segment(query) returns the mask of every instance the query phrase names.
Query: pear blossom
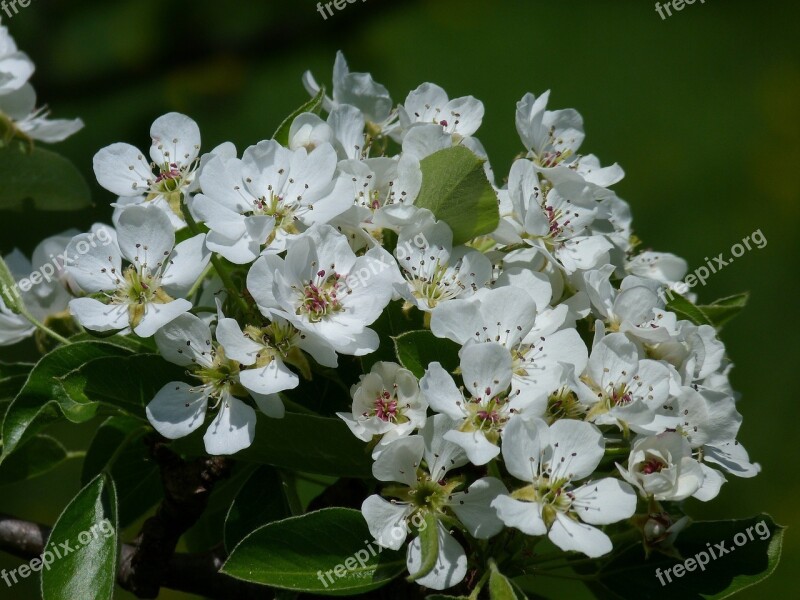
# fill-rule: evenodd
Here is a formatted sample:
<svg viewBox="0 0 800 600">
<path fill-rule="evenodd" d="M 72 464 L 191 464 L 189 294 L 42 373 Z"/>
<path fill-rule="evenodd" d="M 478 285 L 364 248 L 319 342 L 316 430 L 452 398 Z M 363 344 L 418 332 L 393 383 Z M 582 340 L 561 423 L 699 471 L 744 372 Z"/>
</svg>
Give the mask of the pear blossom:
<svg viewBox="0 0 800 600">
<path fill-rule="evenodd" d="M 507 526 L 516 528 L 528 535 L 536 536 L 547 535 L 551 542 L 565 551 L 577 551 L 593 558 L 609 553 L 612 549 L 612 542 L 606 534 L 595 526 L 613 523 L 632 517 L 636 508 L 636 494 L 628 483 L 609 477 L 579 483 L 593 474 L 604 454 L 603 434 L 592 424 L 580 421 L 560 420 L 549 426 L 542 420 L 517 417 L 510 421 L 504 432 L 502 452 L 506 467 L 513 476 L 529 485 L 497 498 L 492 503 L 499 517 Z"/>
<path fill-rule="evenodd" d="M 27 55 L 19 50 L 14 40 L 5 26 L 0 25 L 0 96 L 19 90 L 26 83 L 33 73 L 35 68 L 33 63 Z"/>
<path fill-rule="evenodd" d="M 396 363 L 382 362 L 375 363 L 368 374 L 362 376 L 359 382 L 350 388 L 353 401 L 351 413 L 336 413 L 347 425 L 356 437 L 367 442 L 372 441 L 373 437 L 380 436 L 380 441 L 373 453 L 373 458 L 395 440 L 411 434 L 415 430 L 421 428 L 426 423 L 427 404 L 420 393 L 418 381 L 413 374 Z"/>
<path fill-rule="evenodd" d="M 398 291 L 407 302 L 425 312 L 431 312 L 444 303 L 452 299 L 468 297 L 487 284 L 492 276 L 492 266 L 489 260 L 480 252 L 464 247 L 452 248 L 452 230 L 443 222 L 434 220 L 432 216 L 424 216 L 416 224 L 403 228 L 398 239 L 396 257 L 407 283 L 401 284 Z"/>
<path fill-rule="evenodd" d="M 209 327 L 194 315 L 185 314 L 176 318 L 156 334 L 155 339 L 161 354 L 167 360 L 181 366 L 189 367 L 191 376 L 199 380 L 199 384 L 193 385 L 182 382 L 171 382 L 164 385 L 146 407 L 146 415 L 153 427 L 164 437 L 175 439 L 186 436 L 203 425 L 210 404 L 219 411 L 205 432 L 204 439 L 206 451 L 216 455 L 235 453 L 251 445 L 254 438 L 256 418 L 255 410 L 237 396 L 241 396 L 243 391 L 239 383 L 239 366 L 237 362 L 227 358 L 222 347 L 214 343 Z M 273 412 L 269 405 L 266 412 Z M 261 398 L 254 396 L 258 404 Z"/>
<path fill-rule="evenodd" d="M 326 111 L 331 112 L 341 105 L 349 105 L 353 106 L 362 112 L 370 130 L 379 133 L 388 129 L 396 118 L 396 114 L 393 109 L 393 103 L 388 91 L 383 85 L 375 82 L 370 74 L 366 73 L 351 72 L 342 52 L 337 52 L 333 72 L 332 95 L 323 97 L 323 107 Z M 305 71 L 302 81 L 306 90 L 310 95 L 315 96 L 320 92 L 321 87 L 316 81 L 310 71 Z"/>
<path fill-rule="evenodd" d="M 193 210 L 210 229 L 207 244 L 209 249 L 237 264 L 247 264 L 254 261 L 265 248 L 270 254 L 285 251 L 288 240 L 298 235 L 314 223 L 326 223 L 353 204 L 344 179 L 336 175 L 337 157 L 334 149 L 327 141 L 308 152 L 304 146 L 292 151 L 271 140 L 260 143 L 245 150 L 242 159 L 217 157 L 210 159 L 204 167 L 200 177 L 202 192 L 194 197 L 192 203 Z"/>
<path fill-rule="evenodd" d="M 460 344 L 494 342 L 506 348 L 512 358 L 512 391 L 520 390 L 527 393 L 552 392 L 563 384 L 563 364 L 571 364 L 579 373 L 585 368 L 588 358 L 586 346 L 575 329 L 570 328 L 552 332 L 536 328 L 537 318 L 537 307 L 529 292 L 517 287 L 509 286 L 478 290 L 473 296 L 466 299 L 458 299 L 442 304 L 431 316 L 431 330 L 436 336 L 448 338 Z"/>
<path fill-rule="evenodd" d="M 252 265 L 247 278 L 247 287 L 264 315 L 269 318 L 275 316 L 284 318 L 304 334 L 310 334 L 322 340 L 339 353 L 360 356 L 374 351 L 379 345 L 378 335 L 367 327 L 377 319 L 392 297 L 397 267 L 386 263 L 370 253 L 357 257 L 348 244 L 347 238 L 328 225 L 315 225 L 291 241 L 284 259 L 274 255 L 262 256 Z M 354 275 L 363 272 L 367 278 L 365 285 L 358 285 Z"/>
<path fill-rule="evenodd" d="M 617 425 L 621 428 L 643 433 L 657 433 L 678 424 L 678 416 L 665 405 L 679 387 L 678 374 L 659 361 L 640 358 L 639 349 L 623 333 L 613 333 L 604 337 L 594 346 L 577 391 L 581 401 L 591 408 L 586 418 L 599 425 Z"/>
<path fill-rule="evenodd" d="M 17 248 L 3 258 L 17 282 L 19 292 L 26 307 L 37 320 L 45 323 L 51 318 L 68 314 L 67 307 L 72 296 L 69 290 L 67 283 L 61 275 L 65 262 L 61 253 L 74 234 L 70 231 L 45 239 L 36 246 L 30 260 Z M 0 346 L 13 345 L 33 335 L 36 329 L 25 317 L 10 310 L 0 298 Z M 31 280 L 31 275 L 40 272 L 41 281 L 33 286 Z M 18 284 L 23 279 L 27 280 L 31 287 L 23 288 Z"/>
<path fill-rule="evenodd" d="M 425 515 L 432 513 L 436 518 L 439 554 L 431 572 L 417 580 L 419 584 L 437 590 L 447 589 L 459 583 L 466 574 L 467 559 L 462 547 L 450 534 L 441 519 L 452 514 L 474 538 L 487 539 L 500 532 L 502 524 L 490 507 L 492 500 L 508 491 L 500 480 L 490 477 L 480 478 L 467 487 L 461 477 L 448 478 L 448 472 L 467 463 L 465 452 L 458 446 L 448 441 L 442 434 L 454 426 L 445 415 L 436 415 L 426 423 L 420 434 L 395 440 L 380 454 L 373 465 L 373 476 L 380 481 L 401 484 L 382 491 L 390 500 L 376 494 L 369 497 L 362 503 L 362 512 L 372 535 L 380 546 L 397 550 L 403 545 L 409 532 L 413 534 L 412 523 L 417 529 L 426 526 Z M 410 574 L 418 572 L 422 564 L 422 550 L 419 538 L 415 537 L 409 545 L 407 552 L 407 564 Z"/>
<path fill-rule="evenodd" d="M 49 109 L 36 107 L 36 94 L 33 87 L 29 83 L 25 83 L 22 87 L 9 93 L 0 95 L 0 121 L 4 117 L 11 121 L 12 128 L 19 134 L 32 140 L 52 143 L 62 141 L 83 128 L 83 121 L 79 119 L 49 119 Z"/>
<path fill-rule="evenodd" d="M 67 254 L 75 259 L 65 268 L 87 296 L 71 300 L 69 304 L 70 312 L 85 327 L 97 332 L 131 329 L 137 336 L 151 337 L 158 329 L 192 308 L 192 303 L 181 296 L 187 292 L 203 272 L 211 257 L 204 245 L 205 235 L 199 234 L 176 245 L 174 230 L 167 215 L 156 206 L 133 206 L 126 209 L 119 218 L 116 242 L 105 246 L 91 244 L 91 234 L 79 234 L 67 245 Z M 121 266 L 123 258 L 129 263 L 126 267 Z"/>
<path fill-rule="evenodd" d="M 500 454 L 499 441 L 503 428 L 513 415 L 522 413 L 537 416 L 545 411 L 547 394 L 528 389 L 511 390 L 512 370 L 512 357 L 506 348 L 494 342 L 484 342 L 465 346 L 460 353 L 460 365 L 466 396 L 456 385 L 453 379 L 438 362 L 431 363 L 420 381 L 420 387 L 423 397 L 434 411 L 446 415 L 454 420 L 455 426 L 444 435 L 445 439 L 462 447 L 473 464 L 482 466 Z"/>
<path fill-rule="evenodd" d="M 102 149 L 94 156 L 93 167 L 98 184 L 121 198 L 121 205 L 152 203 L 167 213 L 176 229 L 184 226 L 180 204 L 193 185 L 198 167 L 201 137 L 199 128 L 195 121 L 183 114 L 172 112 L 159 117 L 153 123 L 150 130 L 152 142 L 149 152 L 150 161 L 135 147 L 126 143 L 115 143 Z"/>
<path fill-rule="evenodd" d="M 401 131 L 405 132 L 416 124 L 432 123 L 441 126 L 444 131 L 455 136 L 456 140 L 473 135 L 481 125 L 484 113 L 484 104 L 472 96 L 450 99 L 444 89 L 434 83 L 424 83 L 408 94 L 404 103 L 398 107 L 399 124 Z"/>
<path fill-rule="evenodd" d="M 584 183 L 566 181 L 555 184 L 549 182 L 545 185 L 541 183 L 535 165 L 530 161 L 521 158 L 513 164 L 509 177 L 508 192 L 514 212 L 512 216 L 505 219 L 510 243 L 526 243 L 535 247 L 570 274 L 578 270 L 588 270 L 608 261 L 607 254 L 614 246 L 606 237 L 592 229 L 594 222 L 607 217 L 601 206 L 595 201 L 591 188 Z"/>
</svg>

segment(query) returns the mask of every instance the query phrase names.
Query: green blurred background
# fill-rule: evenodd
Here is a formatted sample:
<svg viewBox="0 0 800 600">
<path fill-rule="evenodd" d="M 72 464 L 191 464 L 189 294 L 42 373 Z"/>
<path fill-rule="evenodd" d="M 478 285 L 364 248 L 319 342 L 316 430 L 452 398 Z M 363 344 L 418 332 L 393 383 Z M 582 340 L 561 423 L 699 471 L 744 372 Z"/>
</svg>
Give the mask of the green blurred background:
<svg viewBox="0 0 800 600">
<path fill-rule="evenodd" d="M 794 388 L 798 366 L 796 320 L 800 201 L 800 9 L 795 2 L 706 0 L 662 20 L 649 0 L 573 0 L 567 3 L 532 1 L 397 0 L 356 2 L 324 21 L 311 1 L 268 1 L 38 0 L 4 23 L 38 66 L 32 83 L 57 117 L 82 116 L 87 128 L 55 149 L 72 158 L 92 183 L 96 209 L 80 213 L 0 213 L 0 252 L 18 247 L 29 253 L 41 238 L 72 226 L 84 229 L 97 220 L 109 221 L 111 195 L 93 184 L 90 160 L 97 149 L 119 140 L 147 148 L 150 122 L 172 109 L 191 115 L 201 126 L 204 150 L 230 139 L 241 149 L 269 136 L 285 115 L 307 98 L 299 78 L 310 67 L 320 81 L 328 82 L 336 49 L 343 49 L 354 71 L 369 71 L 391 91 L 395 104 L 424 80 L 439 83 L 453 96 L 472 94 L 485 102 L 487 114 L 479 134 L 501 179 L 521 147 L 514 128 L 514 104 L 525 92 L 552 89 L 551 108 L 575 107 L 584 115 L 588 137 L 582 150 L 598 154 L 604 163 L 620 162 L 628 176 L 614 189 L 632 204 L 637 234 L 652 248 L 684 255 L 694 269 L 759 228 L 769 241 L 767 248 L 750 252 L 711 278 L 699 297 L 707 301 L 744 290 L 752 290 L 751 306 L 722 335 L 736 364 L 732 382 L 744 394 L 739 407 L 745 420 L 739 437 L 764 470 L 757 479 L 730 481 L 711 505 L 693 501 L 687 508 L 695 517 L 711 519 L 743 517 L 767 510 L 783 525 L 800 525 L 797 429 L 800 411 Z M 80 485 L 78 464 L 69 464 L 42 480 L 0 488 L 0 511 L 52 523 Z M 742 593 L 740 598 L 794 596 L 793 569 L 800 568 L 800 544 L 793 528 L 786 537 L 782 564 L 770 581 Z M 38 596 L 33 580 L 9 589 L 0 584 L 0 599 L 32 599 Z M 85 447 L 93 430 L 93 425 L 64 430 L 73 449 Z M 26 357 L 29 347 L 0 350 L 3 360 Z M 0 555 L 0 568 L 19 564 Z M 188 598 L 164 592 L 161 598 Z M 572 587 L 568 597 L 582 596 Z"/>
</svg>

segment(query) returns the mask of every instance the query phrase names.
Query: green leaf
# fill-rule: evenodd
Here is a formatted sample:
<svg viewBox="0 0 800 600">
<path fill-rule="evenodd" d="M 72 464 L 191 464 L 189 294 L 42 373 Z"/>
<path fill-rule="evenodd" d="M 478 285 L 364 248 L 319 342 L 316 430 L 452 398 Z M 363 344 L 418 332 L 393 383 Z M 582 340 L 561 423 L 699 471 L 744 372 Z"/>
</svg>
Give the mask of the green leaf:
<svg viewBox="0 0 800 600">
<path fill-rule="evenodd" d="M 423 376 L 429 364 L 433 362 L 439 362 L 446 371 L 451 372 L 458 368 L 460 362 L 458 354 L 460 346 L 450 340 L 438 338 L 428 330 L 419 330 L 405 333 L 395 338 L 395 349 L 398 360 L 402 366 L 409 370 L 419 379 Z"/>
<path fill-rule="evenodd" d="M 280 125 L 272 137 L 275 141 L 284 146 L 288 146 L 289 140 L 289 134 L 292 123 L 296 117 L 303 113 L 310 112 L 315 114 L 319 114 L 321 110 L 323 101 L 325 94 L 325 89 L 323 86 L 316 95 L 308 101 L 303 104 L 290 114 Z"/>
<path fill-rule="evenodd" d="M 121 355 L 128 352 L 118 346 L 101 342 L 90 342 L 86 341 L 58 347 L 40 359 L 31 372 L 25 384 L 7 410 L 2 426 L 3 440 L 3 452 L 0 458 L 0 463 L 24 441 L 36 433 L 45 425 L 63 416 L 74 422 L 82 422 L 91 418 L 96 413 L 96 405 L 76 402 L 64 390 L 60 378 L 90 361 L 105 355 Z"/>
<path fill-rule="evenodd" d="M 150 427 L 138 419 L 128 416 L 115 416 L 109 418 L 101 424 L 92 440 L 85 457 L 81 477 L 82 484 L 86 484 L 103 471 L 111 474 L 117 490 L 120 528 L 125 528 L 146 512 L 160 500 L 162 487 L 160 474 L 157 464 L 149 458 L 142 438 L 150 432 Z"/>
<path fill-rule="evenodd" d="M 740 311 L 745 308 L 749 299 L 749 293 L 746 292 L 717 300 L 709 305 L 703 305 L 698 307 L 708 318 L 717 329 L 719 329 L 739 314 Z"/>
<path fill-rule="evenodd" d="M 90 598 L 94 600 L 111 600 L 114 592 L 118 560 L 116 497 L 113 483 L 110 478 L 100 475 L 94 479 L 77 494 L 58 519 L 50 535 L 46 549 L 52 553 L 53 559 L 48 568 L 42 570 L 42 600 L 74 600 L 78 598 Z M 67 548 L 73 549 L 67 554 Z"/>
<path fill-rule="evenodd" d="M 527 600 L 526 596 L 514 586 L 512 582 L 499 571 L 494 561 L 491 559 L 490 564 L 489 591 L 490 600 Z"/>
<path fill-rule="evenodd" d="M 24 302 L 17 286 L 16 280 L 0 254 L 0 299 L 7 308 L 15 314 L 19 314 L 24 306 Z"/>
<path fill-rule="evenodd" d="M 235 548 L 222 568 L 222 572 L 238 579 L 284 589 L 332 595 L 352 595 L 369 592 L 384 585 L 401 574 L 407 566 L 404 553 L 379 548 L 372 538 L 360 511 L 342 508 L 329 508 L 265 525 L 248 536 Z"/>
<path fill-rule="evenodd" d="M 371 478 L 371 459 L 365 443 L 356 438 L 341 419 L 315 416 L 309 414 L 287 413 L 283 419 L 273 419 L 259 413 L 253 445 L 237 453 L 236 458 L 242 461 L 273 466 L 294 471 L 342 477 Z M 177 441 L 172 445 L 178 450 L 191 455 L 205 455 L 202 439 L 203 427 L 197 433 Z"/>
<path fill-rule="evenodd" d="M 20 481 L 31 479 L 47 472 L 57 467 L 68 459 L 68 452 L 59 441 L 51 437 L 43 435 L 38 435 L 31 438 L 17 450 L 10 459 L 0 464 L 0 485 L 6 485 Z"/>
<path fill-rule="evenodd" d="M 470 600 L 469 596 L 455 596 L 439 594 L 434 594 L 424 597 L 428 600 Z"/>
<path fill-rule="evenodd" d="M 672 295 L 666 305 L 667 310 L 676 314 L 679 319 L 687 320 L 697 325 L 709 325 L 713 326 L 713 322 L 704 312 L 701 308 L 695 305 L 689 300 L 682 296 Z"/>
<path fill-rule="evenodd" d="M 121 409 L 138 418 L 145 420 L 144 408 L 161 388 L 168 383 L 185 379 L 185 369 L 168 362 L 158 354 L 119 355 L 113 356 L 104 356 L 88 362 L 67 375 L 62 381 L 64 391 L 77 403 L 102 403 Z"/>
<path fill-rule="evenodd" d="M 684 558 L 684 562 L 656 553 L 647 560 L 640 544 L 628 549 L 603 566 L 595 576 L 594 584 L 609 596 L 634 600 L 641 598 L 641 590 L 648 590 L 648 600 L 671 600 L 678 597 L 684 600 L 717 600 L 728 597 L 763 580 L 775 570 L 780 558 L 784 528 L 776 524 L 769 515 L 763 514 L 748 519 L 694 523 L 679 535 L 676 548 Z M 694 561 L 691 571 L 685 570 L 679 578 L 671 570 L 669 578 L 663 573 L 679 564 L 685 564 L 690 558 Z M 723 542 L 727 553 L 723 554 L 716 545 Z M 709 555 L 709 545 L 715 551 L 716 559 Z M 706 563 L 699 569 L 698 561 Z M 661 582 L 656 575 L 661 572 Z"/>
<path fill-rule="evenodd" d="M 421 551 L 421 564 L 419 570 L 415 573 L 409 575 L 408 581 L 415 581 L 428 575 L 436 565 L 439 555 L 439 531 L 437 518 L 435 512 L 426 512 L 424 522 L 426 526 L 419 528 L 419 535 Z"/>
<path fill-rule="evenodd" d="M 422 160 L 420 164 L 423 176 L 422 186 L 418 197 L 415 201 L 415 206 L 430 209 L 438 219 L 447 223 L 453 231 L 453 245 L 462 244 L 476 237 L 493 232 L 499 224 L 498 198 L 484 171 L 484 161 L 464 146 L 455 146 L 438 151 Z"/>
<path fill-rule="evenodd" d="M 292 516 L 282 490 L 283 483 L 277 470 L 268 466 L 261 466 L 252 474 L 242 487 L 230 507 L 225 521 L 224 532 L 225 547 L 229 550 L 233 548 L 252 531 L 266 524 Z"/>
<path fill-rule="evenodd" d="M 0 149 L 0 180 L 3 184 L 0 188 L 0 210 L 21 210 L 30 201 L 37 210 L 63 211 L 84 209 L 92 204 L 89 188 L 84 178 L 70 161 L 58 154 L 38 147 L 30 151 L 22 151 L 16 143 Z"/>
</svg>

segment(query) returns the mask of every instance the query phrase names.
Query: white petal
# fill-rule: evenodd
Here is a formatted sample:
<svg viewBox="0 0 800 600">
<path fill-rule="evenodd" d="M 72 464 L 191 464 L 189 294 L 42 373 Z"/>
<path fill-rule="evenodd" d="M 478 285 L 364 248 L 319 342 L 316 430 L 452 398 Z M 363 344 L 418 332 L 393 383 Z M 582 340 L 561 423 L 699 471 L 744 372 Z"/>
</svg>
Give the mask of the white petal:
<svg viewBox="0 0 800 600">
<path fill-rule="evenodd" d="M 151 159 L 158 165 L 174 163 L 181 165 L 188 165 L 198 156 L 201 140 L 199 128 L 194 120 L 179 113 L 173 112 L 164 115 L 155 120 L 150 131 L 152 142 L 150 153 Z"/>
<path fill-rule="evenodd" d="M 148 205 L 135 205 L 124 209 L 119 217 L 117 229 L 118 242 L 122 255 L 130 262 L 135 265 L 146 265 L 151 272 L 156 272 L 159 266 L 163 265 L 173 248 L 175 240 L 174 229 L 167 215 L 156 206 Z"/>
<path fill-rule="evenodd" d="M 216 335 L 217 339 L 225 351 L 226 356 L 242 364 L 248 366 L 253 364 L 257 361 L 257 356 L 263 348 L 263 346 L 255 342 L 245 335 L 236 320 L 229 318 L 223 318 L 219 320 L 216 330 Z"/>
<path fill-rule="evenodd" d="M 464 449 L 469 459 L 473 464 L 478 466 L 486 464 L 500 454 L 500 448 L 489 441 L 482 431 L 461 432 L 455 430 L 451 430 L 445 434 L 444 439 L 458 445 Z"/>
<path fill-rule="evenodd" d="M 453 494 L 449 501 L 449 505 L 459 519 L 467 528 L 472 536 L 478 539 L 487 539 L 499 533 L 503 527 L 503 521 L 498 518 L 496 511 L 491 506 L 495 498 L 509 492 L 500 480 L 490 477 L 485 477 L 474 482 L 468 489 L 468 493 L 460 492 Z"/>
<path fill-rule="evenodd" d="M 610 538 L 599 529 L 574 520 L 558 511 L 555 521 L 551 527 L 548 536 L 551 541 L 562 550 L 582 552 L 591 558 L 599 557 L 611 551 L 613 547 Z"/>
<path fill-rule="evenodd" d="M 408 531 L 406 520 L 413 508 L 409 505 L 387 501 L 376 494 L 365 499 L 361 507 L 362 512 L 370 532 L 380 546 L 394 550 L 399 550 L 405 542 Z"/>
<path fill-rule="evenodd" d="M 462 547 L 446 530 L 441 523 L 437 523 L 438 530 L 439 552 L 436 563 L 432 571 L 423 577 L 416 580 L 416 584 L 435 590 L 443 590 L 454 586 L 462 581 L 466 574 L 467 568 L 467 558 Z M 412 575 L 419 571 L 422 564 L 422 555 L 420 538 L 416 537 L 409 545 L 407 552 L 407 563 L 408 571 Z"/>
<path fill-rule="evenodd" d="M 127 305 L 115 304 L 106 305 L 95 299 L 86 297 L 71 300 L 69 304 L 70 313 L 75 317 L 82 326 L 88 329 L 100 332 L 125 329 L 129 324 L 129 315 Z"/>
<path fill-rule="evenodd" d="M 162 279 L 162 285 L 167 293 L 174 296 L 183 296 L 188 292 L 203 272 L 209 262 L 211 254 L 205 245 L 205 235 L 199 234 L 176 245 L 171 255 Z"/>
<path fill-rule="evenodd" d="M 197 391 L 189 384 L 182 382 L 171 382 L 162 387 L 151 402 L 146 407 L 146 414 L 149 421 L 160 434 L 170 439 L 176 439 L 188 435 L 203 424 L 206 412 L 208 399 L 208 390 Z"/>
<path fill-rule="evenodd" d="M 630 517 L 636 512 L 637 496 L 629 484 L 613 478 L 605 478 L 598 481 L 588 483 L 573 490 L 574 497 L 573 507 L 577 516 L 586 523 L 597 525 L 603 525 L 617 522 Z"/>
<path fill-rule="evenodd" d="M 380 481 L 404 483 L 410 487 L 417 483 L 417 470 L 420 465 L 424 450 L 424 441 L 419 435 L 396 440 L 387 446 L 374 463 L 372 469 L 373 476 Z"/>
<path fill-rule="evenodd" d="M 464 347 L 460 354 L 464 385 L 473 398 L 489 399 L 506 390 L 510 385 L 512 374 L 512 358 L 508 349 L 501 345 L 493 342 L 475 344 Z"/>
<path fill-rule="evenodd" d="M 114 242 L 107 245 L 93 244 L 93 236 L 90 232 L 75 236 L 66 247 L 67 260 L 66 271 L 82 290 L 88 293 L 93 293 L 117 288 L 122 280 L 120 251 Z"/>
<path fill-rule="evenodd" d="M 190 314 L 186 314 L 178 317 L 155 333 L 155 340 L 160 353 L 167 360 L 182 367 L 196 364 L 206 367 L 210 367 L 212 363 L 212 338 L 209 326 L 198 317 Z"/>
<path fill-rule="evenodd" d="M 165 304 L 147 303 L 145 306 L 145 311 L 139 324 L 133 328 L 134 333 L 141 337 L 149 337 L 156 333 L 160 328 L 166 325 L 181 315 L 188 312 L 192 307 L 192 303 L 184 299 L 177 299 Z"/>
<path fill-rule="evenodd" d="M 277 394 L 264 395 L 251 392 L 251 395 L 254 399 L 258 407 L 263 413 L 272 418 L 283 418 L 285 415 L 285 407 L 279 395 Z"/>
<path fill-rule="evenodd" d="M 515 415 L 507 423 L 502 434 L 502 453 L 506 468 L 513 476 L 522 481 L 533 483 L 539 476 L 541 469 L 540 463 L 549 444 L 550 437 L 548 425 L 542 420 L 537 418 L 527 419 Z"/>
<path fill-rule="evenodd" d="M 116 143 L 102 149 L 95 154 L 93 161 L 94 172 L 98 182 L 104 188 L 118 196 L 135 196 L 146 192 L 149 187 L 149 181 L 153 179 L 153 174 L 149 163 L 141 152 L 132 145 L 121 143 Z"/>
<path fill-rule="evenodd" d="M 465 400 L 452 378 L 441 366 L 438 362 L 430 364 L 424 376 L 420 381 L 420 389 L 423 396 L 431 408 L 435 411 L 446 415 L 453 419 L 464 419 L 465 413 L 461 406 Z"/>
<path fill-rule="evenodd" d="M 563 477 L 570 480 L 577 480 L 588 476 L 594 471 L 604 454 L 604 440 L 602 432 L 594 425 L 586 422 L 566 419 L 560 419 L 550 426 L 550 437 L 553 450 L 550 467 L 554 478 L 559 478 Z"/>
<path fill-rule="evenodd" d="M 720 493 L 721 486 L 727 481 L 723 474 L 716 470 L 711 468 L 704 464 L 700 464 L 705 476 L 702 485 L 693 495 L 696 499 L 706 502 L 712 500 Z"/>
<path fill-rule="evenodd" d="M 466 453 L 460 446 L 449 441 L 444 438 L 445 434 L 458 426 L 460 421 L 453 420 L 441 413 L 427 419 L 420 432 L 425 442 L 425 457 L 430 474 L 437 480 L 444 478 L 447 472 L 451 469 L 463 466 L 469 462 Z"/>
<path fill-rule="evenodd" d="M 236 398 L 229 396 L 221 401 L 218 414 L 207 430 L 204 436 L 205 449 L 210 455 L 224 455 L 233 454 L 251 445 L 255 434 L 256 414 L 253 408 Z"/>
<path fill-rule="evenodd" d="M 542 506 L 538 503 L 526 502 L 513 499 L 509 496 L 501 495 L 492 501 L 491 505 L 496 511 L 499 519 L 509 527 L 513 527 L 528 535 L 535 536 L 544 535 L 547 531 L 546 527 L 541 515 Z"/>
<path fill-rule="evenodd" d="M 278 358 L 274 358 L 265 367 L 247 369 L 240 372 L 239 377 L 241 383 L 248 391 L 266 395 L 275 394 L 282 391 L 296 388 L 299 384 L 299 377 L 293 372 Z"/>
</svg>

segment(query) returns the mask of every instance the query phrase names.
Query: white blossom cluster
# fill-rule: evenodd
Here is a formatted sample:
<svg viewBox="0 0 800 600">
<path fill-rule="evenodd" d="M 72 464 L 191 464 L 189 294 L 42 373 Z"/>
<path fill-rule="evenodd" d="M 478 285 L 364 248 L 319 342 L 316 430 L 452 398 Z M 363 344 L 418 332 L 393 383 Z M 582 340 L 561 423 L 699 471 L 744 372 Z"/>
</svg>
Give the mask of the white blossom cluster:
<svg viewBox="0 0 800 600">
<path fill-rule="evenodd" d="M 625 521 L 650 502 L 714 499 L 728 474 L 750 478 L 760 470 L 736 439 L 741 420 L 728 376 L 731 366 L 713 327 L 682 320 L 667 309 L 659 291 L 684 277 L 687 263 L 673 255 L 640 250 L 633 243 L 629 205 L 609 188 L 623 177 L 622 169 L 579 151 L 584 138 L 582 117 L 574 110 L 547 110 L 548 94 L 524 96 L 517 104 L 516 125 L 523 148 L 500 186 L 487 159 L 484 169 L 496 192 L 501 219 L 495 232 L 458 245 L 448 224 L 415 203 L 423 184 L 422 160 L 440 150 L 462 145 L 485 160 L 487 155 L 476 137 L 485 109 L 474 97 L 451 98 L 438 86 L 425 82 L 396 106 L 386 89 L 367 74 L 350 72 L 341 53 L 335 63 L 331 95 L 323 97 L 324 118 L 309 111 L 294 118 L 286 145 L 266 139 L 240 152 L 227 142 L 202 155 L 199 127 L 187 116 L 171 113 L 154 121 L 148 154 L 122 142 L 100 150 L 93 161 L 98 182 L 116 196 L 113 242 L 91 246 L 90 232 L 70 239 L 63 285 L 71 314 L 84 329 L 153 337 L 164 359 L 186 367 L 196 383 L 171 382 L 147 405 L 147 418 L 164 437 L 180 438 L 205 425 L 207 413 L 214 414 L 203 436 L 208 453 L 233 454 L 253 443 L 257 409 L 275 419 L 285 414 L 280 393 L 298 387 L 314 365 L 336 368 L 340 355 L 367 357 L 385 342 L 372 326 L 392 302 L 404 302 L 406 311 L 421 311 L 432 334 L 460 346 L 458 370 L 432 361 L 420 379 L 398 363 L 377 361 L 352 389 L 352 412 L 339 414 L 357 437 L 372 444 L 373 476 L 386 486 L 363 502 L 363 515 L 379 545 L 400 549 L 409 535 L 408 569 L 415 574 L 424 560 L 414 516 L 435 516 L 439 536 L 437 564 L 417 583 L 437 590 L 454 586 L 466 576 L 468 558 L 458 539 L 487 539 L 508 528 L 549 539 L 561 549 L 598 557 L 613 550 L 603 525 Z M 25 79 L 24 60 L 0 39 L 0 73 L 15 72 L 17 79 L 0 78 L 0 93 Z M 303 82 L 313 96 L 322 89 L 308 73 Z"/>
</svg>

